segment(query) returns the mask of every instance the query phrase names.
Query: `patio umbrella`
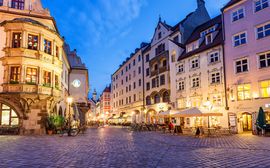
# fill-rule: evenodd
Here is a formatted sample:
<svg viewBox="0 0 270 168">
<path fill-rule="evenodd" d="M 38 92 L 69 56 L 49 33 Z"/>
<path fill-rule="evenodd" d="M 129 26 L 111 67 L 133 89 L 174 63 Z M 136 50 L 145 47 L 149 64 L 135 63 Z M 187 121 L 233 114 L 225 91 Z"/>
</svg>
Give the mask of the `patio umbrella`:
<svg viewBox="0 0 270 168">
<path fill-rule="evenodd" d="M 261 128 L 259 129 L 263 129 L 267 126 L 266 125 L 265 113 L 262 107 L 260 107 L 257 120 L 256 123 L 257 127 Z"/>
</svg>

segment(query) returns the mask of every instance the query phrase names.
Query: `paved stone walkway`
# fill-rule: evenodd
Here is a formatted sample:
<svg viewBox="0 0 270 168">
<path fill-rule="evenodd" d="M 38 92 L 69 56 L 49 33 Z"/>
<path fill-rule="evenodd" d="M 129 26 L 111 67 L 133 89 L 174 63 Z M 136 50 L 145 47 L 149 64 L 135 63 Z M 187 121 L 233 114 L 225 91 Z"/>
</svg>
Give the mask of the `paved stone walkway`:
<svg viewBox="0 0 270 168">
<path fill-rule="evenodd" d="M 197 138 L 182 136 L 176 136 L 154 132 L 131 132 L 125 129 L 117 128 L 101 128 L 99 129 L 88 129 L 87 134 L 74 137 L 42 136 L 33 137 L 15 136 L 0 136 L 0 168 L 8 168 L 21 167 L 25 168 L 40 167 L 57 167 L 100 168 L 177 168 L 183 167 L 188 168 L 203 167 L 231 167 L 236 168 L 249 167 L 270 168 L 270 138 L 247 135 L 238 135 L 219 138 Z"/>
</svg>

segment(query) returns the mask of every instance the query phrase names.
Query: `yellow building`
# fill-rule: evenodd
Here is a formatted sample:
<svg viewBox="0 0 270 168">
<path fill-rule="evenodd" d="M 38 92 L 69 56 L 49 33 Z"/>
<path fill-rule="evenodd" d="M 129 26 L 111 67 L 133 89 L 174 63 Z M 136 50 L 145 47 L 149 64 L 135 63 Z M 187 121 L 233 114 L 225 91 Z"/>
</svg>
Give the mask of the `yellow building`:
<svg viewBox="0 0 270 168">
<path fill-rule="evenodd" d="M 57 29 L 55 21 L 50 15 L 49 11 L 42 7 L 40 0 L 4 0 L 0 5 L 0 92 L 0 128 L 19 128 L 20 134 L 41 134 L 45 133 L 44 120 L 49 114 L 55 112 L 57 105 L 61 100 L 62 90 L 61 92 L 62 82 L 62 68 L 63 41 Z"/>
</svg>

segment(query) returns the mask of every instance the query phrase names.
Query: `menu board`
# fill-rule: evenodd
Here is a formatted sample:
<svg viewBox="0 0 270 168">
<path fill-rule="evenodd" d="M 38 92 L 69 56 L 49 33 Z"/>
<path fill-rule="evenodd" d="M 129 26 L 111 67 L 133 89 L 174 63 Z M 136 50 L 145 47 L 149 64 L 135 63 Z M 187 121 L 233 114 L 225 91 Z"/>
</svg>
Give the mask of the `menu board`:
<svg viewBox="0 0 270 168">
<path fill-rule="evenodd" d="M 236 116 L 234 115 L 229 115 L 229 122 L 231 127 L 235 127 L 236 125 Z"/>
</svg>

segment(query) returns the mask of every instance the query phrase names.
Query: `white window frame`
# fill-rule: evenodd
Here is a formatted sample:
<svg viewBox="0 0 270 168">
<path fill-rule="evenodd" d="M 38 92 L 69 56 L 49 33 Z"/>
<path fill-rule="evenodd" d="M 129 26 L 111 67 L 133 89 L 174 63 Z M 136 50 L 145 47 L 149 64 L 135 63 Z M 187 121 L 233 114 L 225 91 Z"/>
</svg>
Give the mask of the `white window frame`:
<svg viewBox="0 0 270 168">
<path fill-rule="evenodd" d="M 250 66 L 249 68 L 249 59 L 246 57 L 242 58 L 241 58 L 234 61 L 235 74 L 239 74 L 249 72 L 250 68 L 249 70 Z M 243 71 L 243 65 L 246 65 L 242 63 L 243 60 L 247 60 L 247 66 L 248 70 L 247 71 Z M 241 66 L 240 64 L 241 68 L 241 72 L 237 72 L 237 65 L 235 64 L 239 61 L 241 61 Z"/>
<path fill-rule="evenodd" d="M 190 70 L 196 69 L 200 68 L 200 58 L 199 57 L 195 57 L 195 58 L 190 59 Z M 193 64 L 196 65 L 194 64 L 198 64 L 198 66 L 194 67 L 193 68 Z M 194 62 L 192 61 L 198 61 L 196 62 L 192 63 Z"/>
<path fill-rule="evenodd" d="M 265 26 L 270 25 L 270 22 L 266 22 L 266 23 L 258 25 L 257 27 L 256 25 L 255 31 L 256 35 L 256 39 L 258 40 L 263 39 L 267 37 L 270 37 L 270 35 L 267 35 L 266 37 L 266 31 L 270 31 L 270 27 L 266 29 L 265 30 Z M 261 38 L 258 37 L 259 32 L 258 29 L 261 28 L 262 28 L 262 32 L 261 30 L 260 33 L 263 33 L 263 37 Z"/>
<path fill-rule="evenodd" d="M 191 87 L 194 88 L 199 88 L 201 84 L 201 81 L 200 76 L 194 76 L 196 77 L 192 77 L 191 80 Z M 196 84 L 195 85 L 195 83 L 196 83 Z M 197 86 L 197 84 L 198 84 L 198 85 Z"/>
<path fill-rule="evenodd" d="M 262 1 L 264 0 L 254 0 L 253 3 L 254 9 L 254 13 L 260 12 L 261 11 L 269 7 L 270 7 L 270 1 L 268 0 L 267 0 L 268 6 L 268 7 L 263 8 L 263 4 Z M 262 8 L 260 10 L 256 11 L 256 7 L 259 6 Z M 260 2 L 260 4 L 258 5 L 255 4 L 258 2 Z"/>
<path fill-rule="evenodd" d="M 259 69 L 268 68 L 270 67 L 270 64 L 268 64 L 268 59 L 270 59 L 270 58 L 267 58 L 267 55 L 270 54 L 270 51 L 266 51 L 268 52 L 259 53 L 257 54 L 258 60 L 258 65 Z M 259 62 L 261 62 L 260 57 L 261 56 L 264 55 L 265 56 L 264 60 L 266 63 L 266 67 L 261 67 L 261 63 Z"/>
<path fill-rule="evenodd" d="M 208 60 L 209 64 L 214 64 L 212 63 L 220 62 L 220 52 L 219 51 L 215 51 L 210 53 L 209 54 L 209 59 L 208 57 L 209 61 Z M 218 60 L 213 62 L 211 62 L 212 56 L 213 56 L 214 61 L 217 56 Z"/>
<path fill-rule="evenodd" d="M 210 84 L 220 84 L 222 82 L 221 79 L 221 72 L 219 71 L 215 71 L 211 73 L 210 74 Z M 219 78 L 219 81 L 216 80 Z M 214 83 L 213 81 L 214 78 Z M 220 75 L 217 75 L 218 74 Z"/>
<path fill-rule="evenodd" d="M 178 65 L 177 66 L 177 73 L 183 73 L 184 71 L 184 64 L 182 63 Z M 182 69 L 182 71 L 179 70 Z"/>
<path fill-rule="evenodd" d="M 234 22 L 238 21 L 245 18 L 245 8 L 243 7 L 239 7 L 241 8 L 238 8 L 235 10 L 231 12 L 231 21 Z M 242 14 L 243 14 L 243 17 L 241 18 L 239 18 L 240 14 Z M 240 12 L 240 10 L 243 10 L 243 12 L 241 13 Z M 235 21 L 234 18 L 236 16 L 237 18 Z M 237 15 L 233 15 L 235 14 Z"/>
<path fill-rule="evenodd" d="M 184 80 L 180 80 L 179 82 L 178 80 L 178 87 L 177 85 L 178 89 L 176 90 L 180 91 L 184 91 L 185 89 L 185 81 Z"/>
<path fill-rule="evenodd" d="M 213 41 L 213 36 L 211 32 L 209 35 L 208 33 L 205 37 L 205 41 L 206 45 L 211 44 Z M 209 43 L 208 38 L 210 35 L 211 41 Z"/>
<path fill-rule="evenodd" d="M 251 89 L 252 91 L 251 84 L 249 83 L 243 83 L 245 84 L 241 84 L 237 85 L 237 100 L 239 101 L 246 100 L 250 100 L 251 99 Z M 238 89 L 239 86 L 243 87 L 243 89 L 245 85 L 249 85 L 250 89 L 250 90 L 244 90 L 244 89 L 241 91 L 243 94 L 243 99 L 239 99 L 239 93 L 240 91 Z M 247 97 L 245 96 L 245 92 L 248 92 L 249 91 L 249 96 Z"/>
<path fill-rule="evenodd" d="M 244 45 L 248 43 L 248 42 L 247 38 L 248 40 L 247 32 L 245 31 L 241 32 L 238 33 L 233 35 L 232 37 L 232 41 L 233 47 L 239 47 Z M 245 37 L 246 43 L 241 43 L 242 38 L 241 37 L 242 34 L 245 34 Z M 239 45 L 235 45 L 236 40 L 235 39 L 236 36 L 239 36 L 239 42 L 240 40 Z"/>
</svg>

